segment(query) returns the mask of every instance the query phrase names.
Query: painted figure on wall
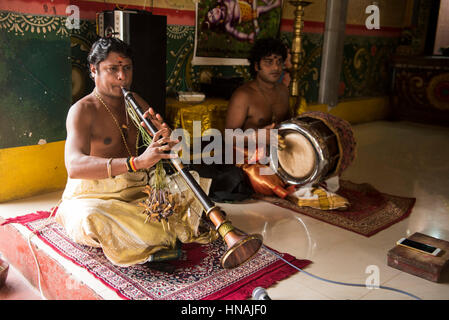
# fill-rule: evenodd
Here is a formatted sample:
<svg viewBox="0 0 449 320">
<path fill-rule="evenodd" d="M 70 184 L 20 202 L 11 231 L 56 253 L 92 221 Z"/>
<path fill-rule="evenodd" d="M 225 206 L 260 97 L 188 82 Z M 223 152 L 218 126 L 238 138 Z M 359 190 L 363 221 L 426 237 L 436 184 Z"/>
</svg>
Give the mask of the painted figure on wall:
<svg viewBox="0 0 449 320">
<path fill-rule="evenodd" d="M 259 34 L 260 30 L 258 19 L 261 14 L 271 11 L 273 9 L 281 6 L 281 0 L 263 0 L 265 5 L 258 5 L 256 0 L 219 0 L 213 8 L 208 11 L 205 23 L 208 27 L 219 25 L 224 25 L 225 30 L 230 34 L 239 40 L 245 40 L 254 41 L 255 37 Z M 254 28 L 252 32 L 246 33 L 238 30 L 235 26 L 244 23 L 253 23 Z"/>
<path fill-rule="evenodd" d="M 282 12 L 282 0 L 204 0 L 197 4 L 197 36 L 196 40 L 197 44 L 197 49 L 196 56 L 201 57 L 236 58 L 246 58 L 252 45 L 256 39 L 260 38 L 275 37 L 278 35 Z"/>
</svg>

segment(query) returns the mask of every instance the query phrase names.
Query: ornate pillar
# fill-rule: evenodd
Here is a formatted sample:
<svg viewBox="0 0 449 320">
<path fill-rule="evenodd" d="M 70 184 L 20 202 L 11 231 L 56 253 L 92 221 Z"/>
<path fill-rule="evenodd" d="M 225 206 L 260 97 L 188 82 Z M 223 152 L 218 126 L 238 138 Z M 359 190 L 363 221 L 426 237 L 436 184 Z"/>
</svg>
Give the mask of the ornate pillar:
<svg viewBox="0 0 449 320">
<path fill-rule="evenodd" d="M 301 57 L 304 54 L 302 46 L 302 32 L 304 25 L 303 19 L 304 13 L 304 8 L 313 2 L 307 1 L 289 0 L 290 4 L 295 7 L 294 13 L 295 17 L 293 29 L 293 35 L 291 53 L 291 58 L 292 66 L 291 75 L 292 79 L 290 89 L 290 95 L 296 99 L 296 106 L 298 106 L 300 102 L 301 98 L 299 95 L 299 73 Z"/>
</svg>

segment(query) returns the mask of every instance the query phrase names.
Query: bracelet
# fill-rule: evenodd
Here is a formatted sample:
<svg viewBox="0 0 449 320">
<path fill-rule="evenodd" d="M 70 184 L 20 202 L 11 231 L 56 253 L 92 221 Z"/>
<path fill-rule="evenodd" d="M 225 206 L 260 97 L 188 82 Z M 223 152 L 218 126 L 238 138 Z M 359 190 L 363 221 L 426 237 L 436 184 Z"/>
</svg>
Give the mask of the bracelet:
<svg viewBox="0 0 449 320">
<path fill-rule="evenodd" d="M 107 166 L 107 170 L 108 178 L 112 178 L 112 168 L 111 166 L 113 158 L 109 158 L 111 159 L 108 159 L 106 166 Z"/>
<path fill-rule="evenodd" d="M 125 165 L 126 163 L 127 171 L 129 172 L 133 172 L 131 166 L 130 168 L 130 164 L 129 162 L 131 158 L 132 157 L 128 157 L 126 160 Z"/>
<path fill-rule="evenodd" d="M 134 162 L 135 158 L 136 157 L 131 157 L 130 162 L 132 168 L 135 173 L 137 170 L 137 169 Z"/>
<path fill-rule="evenodd" d="M 134 161 L 135 157 L 128 157 L 126 161 L 126 165 L 128 172 L 135 172 L 137 171 Z"/>
</svg>

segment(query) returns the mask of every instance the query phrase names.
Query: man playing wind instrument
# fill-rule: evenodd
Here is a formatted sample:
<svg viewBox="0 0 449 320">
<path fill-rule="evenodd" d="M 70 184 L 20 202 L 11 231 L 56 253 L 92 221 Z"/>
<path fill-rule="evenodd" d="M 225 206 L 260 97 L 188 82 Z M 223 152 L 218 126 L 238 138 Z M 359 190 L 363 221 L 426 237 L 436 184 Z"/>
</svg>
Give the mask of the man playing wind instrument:
<svg viewBox="0 0 449 320">
<path fill-rule="evenodd" d="M 144 100 L 134 92 L 134 96 L 145 111 L 145 115 L 159 130 L 142 153 L 138 155 L 139 139 L 141 132 L 127 110 L 121 88 L 129 89 L 132 83 L 133 69 L 132 51 L 124 42 L 114 38 L 102 38 L 94 43 L 88 57 L 91 76 L 95 83 L 94 91 L 78 101 L 69 110 L 66 123 L 67 135 L 65 150 L 65 163 L 68 174 L 68 181 L 55 218 L 65 229 L 72 240 L 78 243 L 95 247 L 101 247 L 107 258 L 116 265 L 125 266 L 152 261 L 157 255 L 175 248 L 177 239 L 184 243 L 192 242 L 207 243 L 216 239 L 218 234 L 214 231 L 205 231 L 201 234 L 199 226 L 202 208 L 184 182 L 175 176 L 156 175 L 154 168 L 160 160 L 176 157 L 176 153 L 167 153 L 178 141 L 170 140 L 170 130 L 160 115 L 155 113 Z M 173 211 L 172 215 L 163 220 L 151 219 L 145 212 L 150 213 L 153 203 L 145 209 L 142 203 L 149 196 L 142 192 L 150 193 L 155 181 L 163 179 L 163 183 L 170 192 L 167 208 Z M 195 175 L 206 192 L 211 184 Z"/>
</svg>

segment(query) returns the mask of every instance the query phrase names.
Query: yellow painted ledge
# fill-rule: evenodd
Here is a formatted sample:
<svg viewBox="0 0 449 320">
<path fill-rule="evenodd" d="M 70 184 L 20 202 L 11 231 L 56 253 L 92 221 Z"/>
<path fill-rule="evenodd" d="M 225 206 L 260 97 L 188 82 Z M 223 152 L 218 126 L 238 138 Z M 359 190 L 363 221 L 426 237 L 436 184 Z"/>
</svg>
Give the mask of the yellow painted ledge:
<svg viewBox="0 0 449 320">
<path fill-rule="evenodd" d="M 319 111 L 326 112 L 346 120 L 352 124 L 381 120 L 385 119 L 390 115 L 389 98 L 387 97 L 377 97 L 373 98 L 367 98 L 353 99 L 341 102 L 335 107 L 329 110 L 328 109 L 327 105 L 322 104 L 306 105 L 303 99 L 301 105 L 296 111 L 296 114 L 300 114 L 307 111 Z"/>
<path fill-rule="evenodd" d="M 64 189 L 67 178 L 67 174 L 64 162 L 64 151 L 65 141 L 60 141 L 41 145 L 36 145 L 30 146 L 0 149 L 0 202 L 23 198 L 39 194 Z"/>
</svg>

